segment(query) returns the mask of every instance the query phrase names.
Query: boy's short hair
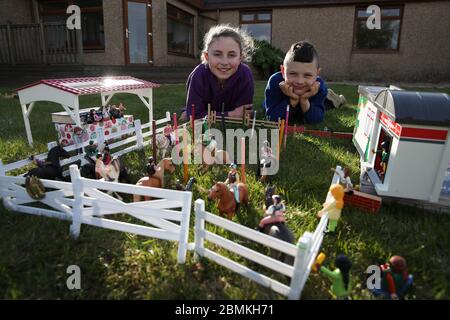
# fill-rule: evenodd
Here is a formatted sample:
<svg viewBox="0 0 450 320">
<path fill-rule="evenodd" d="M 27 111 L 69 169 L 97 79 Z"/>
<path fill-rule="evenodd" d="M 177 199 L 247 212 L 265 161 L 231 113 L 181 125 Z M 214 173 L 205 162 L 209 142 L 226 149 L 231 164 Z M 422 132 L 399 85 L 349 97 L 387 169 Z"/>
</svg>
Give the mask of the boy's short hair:
<svg viewBox="0 0 450 320">
<path fill-rule="evenodd" d="M 301 41 L 293 44 L 290 48 L 286 54 L 284 61 L 284 66 L 288 63 L 295 62 L 300 62 L 309 63 L 315 60 L 317 64 L 317 67 L 319 67 L 319 60 L 317 52 L 313 45 L 307 41 Z"/>
</svg>

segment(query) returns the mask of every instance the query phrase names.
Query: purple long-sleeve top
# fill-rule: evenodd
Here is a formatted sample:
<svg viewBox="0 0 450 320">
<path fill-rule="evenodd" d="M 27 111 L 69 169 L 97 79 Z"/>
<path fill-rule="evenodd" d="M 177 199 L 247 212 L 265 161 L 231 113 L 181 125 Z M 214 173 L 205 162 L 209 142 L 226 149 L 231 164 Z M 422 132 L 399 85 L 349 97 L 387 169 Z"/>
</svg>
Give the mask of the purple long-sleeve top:
<svg viewBox="0 0 450 320">
<path fill-rule="evenodd" d="M 195 119 L 201 118 L 207 115 L 208 104 L 211 104 L 211 110 L 217 111 L 219 116 L 224 103 L 225 116 L 227 112 L 243 105 L 253 104 L 254 86 L 253 76 L 249 67 L 241 62 L 236 72 L 221 85 L 216 77 L 210 70 L 208 64 L 200 64 L 192 71 L 188 78 L 186 86 L 187 88 L 187 97 L 186 106 L 182 109 L 187 111 L 186 114 L 188 118 L 192 112 L 192 105 L 195 105 Z"/>
</svg>

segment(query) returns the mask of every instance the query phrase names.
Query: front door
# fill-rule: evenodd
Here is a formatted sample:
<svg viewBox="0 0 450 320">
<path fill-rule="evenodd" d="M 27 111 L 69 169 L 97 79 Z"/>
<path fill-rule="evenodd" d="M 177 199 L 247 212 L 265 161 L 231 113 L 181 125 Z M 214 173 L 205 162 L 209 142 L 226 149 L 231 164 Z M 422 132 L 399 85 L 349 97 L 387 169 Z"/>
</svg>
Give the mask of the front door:
<svg viewBox="0 0 450 320">
<path fill-rule="evenodd" d="M 136 64 L 153 65 L 153 52 L 152 29 L 152 0 L 125 0 L 124 3 L 125 50 L 126 64 Z"/>
</svg>

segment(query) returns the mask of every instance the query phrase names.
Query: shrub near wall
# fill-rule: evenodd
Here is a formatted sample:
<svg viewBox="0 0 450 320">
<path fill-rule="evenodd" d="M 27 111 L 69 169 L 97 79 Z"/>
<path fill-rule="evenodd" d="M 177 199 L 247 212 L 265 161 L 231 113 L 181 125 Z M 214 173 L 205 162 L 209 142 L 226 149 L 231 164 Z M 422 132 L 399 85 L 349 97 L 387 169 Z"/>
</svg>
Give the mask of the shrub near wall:
<svg viewBox="0 0 450 320">
<path fill-rule="evenodd" d="M 266 41 L 261 41 L 255 40 L 255 49 L 253 53 L 251 62 L 253 66 L 257 69 L 260 76 L 265 80 L 266 80 L 275 72 L 279 71 L 279 67 L 283 62 L 285 54 L 282 50 L 272 45 Z"/>
</svg>

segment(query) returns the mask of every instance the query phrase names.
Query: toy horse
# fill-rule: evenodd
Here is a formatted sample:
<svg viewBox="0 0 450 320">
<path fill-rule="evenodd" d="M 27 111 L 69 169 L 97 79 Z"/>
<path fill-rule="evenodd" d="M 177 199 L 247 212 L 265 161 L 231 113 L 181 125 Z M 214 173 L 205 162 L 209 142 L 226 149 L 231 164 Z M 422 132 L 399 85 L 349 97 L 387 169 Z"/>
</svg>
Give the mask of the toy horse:
<svg viewBox="0 0 450 320">
<path fill-rule="evenodd" d="M 221 182 L 218 182 L 209 190 L 208 197 L 209 200 L 213 200 L 218 199 L 218 207 L 220 215 L 224 216 L 226 215 L 231 221 L 235 213 L 237 205 L 233 192 L 229 190 L 225 183 Z M 248 189 L 246 183 L 240 183 L 237 185 L 239 192 L 239 202 L 245 205 L 247 205 L 249 201 L 248 198 Z"/>
<path fill-rule="evenodd" d="M 60 158 L 69 158 L 70 156 L 68 152 L 61 146 L 57 145 L 51 149 L 48 153 L 46 162 L 36 168 L 33 169 L 23 176 L 27 177 L 30 176 L 35 176 L 41 179 L 56 180 L 65 180 L 62 174 L 62 170 L 60 164 Z"/>
<path fill-rule="evenodd" d="M 156 137 L 156 144 L 158 155 L 160 158 L 164 158 L 169 147 L 174 145 L 176 140 L 167 138 L 164 134 L 157 134 Z"/>
<path fill-rule="evenodd" d="M 142 186 L 158 188 L 164 188 L 165 184 L 164 178 L 164 174 L 167 169 L 171 174 L 175 171 L 175 167 L 172 161 L 172 158 L 163 158 L 157 165 L 155 174 L 151 176 L 147 176 L 140 179 L 136 184 L 138 186 Z M 142 196 L 138 195 L 133 195 L 134 202 L 141 201 Z M 145 201 L 150 200 L 150 197 L 145 196 Z"/>
<path fill-rule="evenodd" d="M 201 171 L 202 173 L 206 172 L 209 166 L 216 164 L 230 164 L 231 162 L 230 157 L 227 151 L 217 149 L 217 143 L 214 138 L 210 138 L 212 139 L 208 140 L 206 145 L 200 142 L 196 143 L 194 150 L 195 154 L 200 154 L 202 157 L 202 166 Z M 206 141 L 203 138 L 202 141 Z"/>
<path fill-rule="evenodd" d="M 116 156 L 108 165 L 104 165 L 101 159 L 96 163 L 100 164 L 98 167 L 98 171 L 102 177 L 100 180 L 102 181 L 115 182 L 119 182 L 120 171 L 120 162 L 119 160 Z M 110 195 L 114 195 L 120 200 L 122 200 L 122 197 L 117 194 L 118 193 L 111 191 L 106 192 Z"/>
<path fill-rule="evenodd" d="M 271 223 L 264 225 L 263 232 L 280 240 L 288 242 L 294 244 L 295 240 L 294 234 L 292 232 L 288 227 L 286 223 L 277 222 L 275 223 Z M 272 257 L 281 261 L 287 264 L 293 265 L 294 257 L 290 256 L 271 248 L 270 253 Z M 264 211 L 270 207 L 273 202 L 272 197 L 275 193 L 275 186 L 267 186 L 265 193 L 265 200 Z"/>
</svg>

